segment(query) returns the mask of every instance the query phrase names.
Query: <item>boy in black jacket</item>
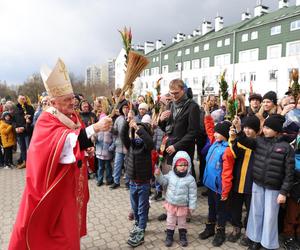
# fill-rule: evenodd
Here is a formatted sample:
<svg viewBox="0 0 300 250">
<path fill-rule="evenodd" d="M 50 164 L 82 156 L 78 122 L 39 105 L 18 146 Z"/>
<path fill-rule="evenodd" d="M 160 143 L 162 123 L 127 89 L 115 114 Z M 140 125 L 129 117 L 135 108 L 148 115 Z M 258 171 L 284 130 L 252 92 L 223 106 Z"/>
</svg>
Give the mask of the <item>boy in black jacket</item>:
<svg viewBox="0 0 300 250">
<path fill-rule="evenodd" d="M 120 137 L 124 145 L 128 150 L 126 162 L 126 173 L 130 180 L 130 199 L 135 221 L 133 229 L 130 231 L 130 235 L 127 243 L 133 247 L 140 245 L 144 242 L 144 236 L 148 218 L 149 206 L 149 201 L 150 181 L 152 177 L 152 170 L 151 151 L 154 147 L 154 145 L 151 133 L 151 120 L 150 116 L 146 114 L 142 119 L 141 123 L 137 124 L 131 111 L 127 117 L 128 118 L 121 131 Z"/>
<path fill-rule="evenodd" d="M 250 207 L 251 200 L 252 186 L 253 182 L 252 175 L 254 159 L 254 154 L 251 148 L 247 145 L 241 145 L 236 138 L 235 130 L 232 126 L 230 132 L 229 144 L 230 148 L 234 154 L 235 160 L 233 171 L 233 186 L 231 194 L 229 199 L 230 201 L 230 209 L 232 221 L 233 229 L 232 233 L 228 236 L 227 240 L 231 242 L 236 242 L 240 238 L 241 234 L 241 230 L 244 225 L 246 229 Z M 260 120 L 256 115 L 245 117 L 243 124 L 243 131 L 248 138 L 255 138 L 260 130 Z M 243 226 L 242 219 L 242 212 L 243 204 L 245 204 L 247 211 Z M 248 241 L 246 237 L 241 240 L 241 244 L 247 246 Z"/>
<path fill-rule="evenodd" d="M 238 133 L 238 142 L 243 145 L 248 145 L 248 147 L 254 150 L 255 155 L 253 167 L 253 176 L 252 197 L 246 233 L 248 237 L 252 242 L 249 248 L 255 250 L 262 247 L 269 249 L 275 249 L 279 248 L 278 233 L 278 214 L 280 204 L 286 203 L 286 196 L 292 188 L 295 164 L 294 151 L 288 143 L 283 138 L 280 134 L 282 131 L 282 127 L 285 120 L 283 116 L 279 115 L 270 115 L 265 121 L 263 127 L 263 132 L 264 136 L 254 139 L 246 137 L 241 130 L 240 118 L 236 117 L 233 123 Z"/>
</svg>

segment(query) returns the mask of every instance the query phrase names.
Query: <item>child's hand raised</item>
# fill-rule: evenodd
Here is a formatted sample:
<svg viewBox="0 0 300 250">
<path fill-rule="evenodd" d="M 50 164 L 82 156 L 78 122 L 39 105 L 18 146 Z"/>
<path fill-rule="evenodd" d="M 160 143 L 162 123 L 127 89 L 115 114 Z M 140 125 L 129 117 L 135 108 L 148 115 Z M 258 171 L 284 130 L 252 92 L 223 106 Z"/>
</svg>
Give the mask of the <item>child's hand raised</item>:
<svg viewBox="0 0 300 250">
<path fill-rule="evenodd" d="M 241 130 L 241 121 L 239 117 L 237 116 L 235 116 L 234 121 L 233 119 L 232 124 L 235 128 L 237 133 L 239 133 Z"/>
<path fill-rule="evenodd" d="M 161 172 L 159 168 L 155 168 L 154 175 L 156 176 L 160 175 Z"/>
<path fill-rule="evenodd" d="M 231 141 L 235 139 L 236 137 L 236 131 L 234 127 L 232 126 L 231 125 L 229 133 L 230 137 L 230 139 Z"/>
<path fill-rule="evenodd" d="M 277 198 L 277 203 L 280 204 L 284 204 L 286 201 L 286 196 L 281 194 L 279 194 Z"/>
</svg>

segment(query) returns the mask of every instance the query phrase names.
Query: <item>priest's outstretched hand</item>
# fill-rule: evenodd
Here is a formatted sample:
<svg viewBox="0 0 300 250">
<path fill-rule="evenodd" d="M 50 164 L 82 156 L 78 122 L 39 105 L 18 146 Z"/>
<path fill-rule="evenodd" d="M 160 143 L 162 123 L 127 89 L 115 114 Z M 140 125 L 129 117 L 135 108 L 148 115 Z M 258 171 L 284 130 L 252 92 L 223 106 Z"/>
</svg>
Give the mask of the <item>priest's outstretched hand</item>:
<svg viewBox="0 0 300 250">
<path fill-rule="evenodd" d="M 103 131 L 107 131 L 111 129 L 112 125 L 112 119 L 109 117 L 105 117 L 103 118 L 97 122 L 98 123 L 93 124 L 93 127 L 96 133 Z"/>
</svg>

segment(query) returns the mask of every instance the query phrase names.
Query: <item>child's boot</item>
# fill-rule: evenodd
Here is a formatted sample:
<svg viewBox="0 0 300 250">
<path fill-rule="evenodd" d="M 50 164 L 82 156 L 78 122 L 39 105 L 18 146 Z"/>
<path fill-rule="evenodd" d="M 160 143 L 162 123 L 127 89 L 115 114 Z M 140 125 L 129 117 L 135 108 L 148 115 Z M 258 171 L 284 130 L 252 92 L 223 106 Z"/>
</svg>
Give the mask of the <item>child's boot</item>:
<svg viewBox="0 0 300 250">
<path fill-rule="evenodd" d="M 238 242 L 236 241 L 240 238 L 241 234 L 241 228 L 237 227 L 233 227 L 233 231 L 230 234 L 227 239 L 230 242 L 234 242 L 232 243 Z"/>
<path fill-rule="evenodd" d="M 187 235 L 186 237 L 187 231 L 187 230 L 183 228 L 181 229 L 179 229 L 179 234 L 180 244 L 183 248 L 184 247 L 188 246 Z"/>
<path fill-rule="evenodd" d="M 211 222 L 207 223 L 206 222 L 206 226 L 204 231 L 199 234 L 199 238 L 202 239 L 203 239 L 203 240 L 215 235 L 215 223 L 209 223 Z"/>
<path fill-rule="evenodd" d="M 173 243 L 174 230 L 168 229 L 167 228 L 166 235 L 165 246 L 167 247 L 171 247 Z"/>
<path fill-rule="evenodd" d="M 144 229 L 142 229 L 138 227 L 137 226 L 136 231 L 133 237 L 132 238 L 130 237 L 127 242 L 130 246 L 135 247 L 136 247 L 144 243 Z"/>
<path fill-rule="evenodd" d="M 212 243 L 213 246 L 218 247 L 222 245 L 224 243 L 226 235 L 225 237 L 225 227 L 218 226 L 216 229 L 216 231 L 217 231 L 213 240 Z"/>
</svg>

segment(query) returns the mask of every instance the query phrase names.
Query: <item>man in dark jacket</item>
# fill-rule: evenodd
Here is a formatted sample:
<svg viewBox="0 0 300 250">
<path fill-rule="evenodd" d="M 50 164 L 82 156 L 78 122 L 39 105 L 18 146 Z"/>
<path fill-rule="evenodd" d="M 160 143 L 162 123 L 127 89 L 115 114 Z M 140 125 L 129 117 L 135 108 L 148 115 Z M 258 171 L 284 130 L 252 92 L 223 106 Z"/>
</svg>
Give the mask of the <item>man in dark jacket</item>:
<svg viewBox="0 0 300 250">
<path fill-rule="evenodd" d="M 33 121 L 34 114 L 34 110 L 32 106 L 27 104 L 26 99 L 26 97 L 22 95 L 19 95 L 18 99 L 18 103 L 16 106 L 15 120 L 16 124 L 16 129 L 17 139 L 20 149 L 21 152 L 17 168 L 23 168 L 27 165 L 25 165 L 26 160 L 27 150 L 28 149 L 33 129 L 31 125 Z"/>
<path fill-rule="evenodd" d="M 167 164 L 171 166 L 174 155 L 178 151 L 186 151 L 193 161 L 194 152 L 195 148 L 195 141 L 200 132 L 200 112 L 199 105 L 193 101 L 193 99 L 188 97 L 184 89 L 184 82 L 180 79 L 175 79 L 170 82 L 169 86 L 169 90 L 170 94 L 174 97 L 174 101 L 170 103 L 169 110 L 163 112 L 160 117 L 159 124 L 160 128 L 165 131 L 168 136 L 168 140 L 166 149 L 167 157 Z"/>
</svg>

